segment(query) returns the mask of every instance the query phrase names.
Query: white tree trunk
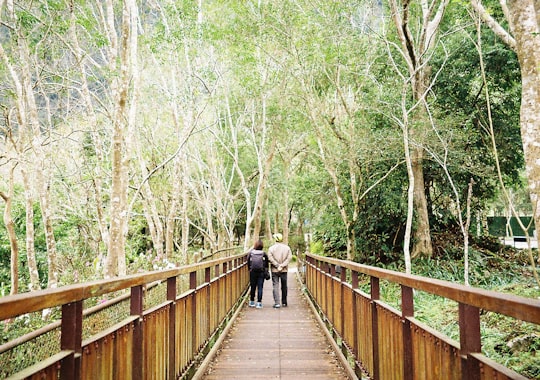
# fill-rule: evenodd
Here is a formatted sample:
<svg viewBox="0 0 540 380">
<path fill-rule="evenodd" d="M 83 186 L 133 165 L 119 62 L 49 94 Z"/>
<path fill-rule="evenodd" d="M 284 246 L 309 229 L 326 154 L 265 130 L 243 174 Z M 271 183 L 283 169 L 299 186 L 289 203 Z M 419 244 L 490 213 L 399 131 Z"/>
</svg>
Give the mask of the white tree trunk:
<svg viewBox="0 0 540 380">
<path fill-rule="evenodd" d="M 410 248 L 411 242 L 412 228 L 414 208 L 414 199 L 415 179 L 410 150 L 409 132 L 408 123 L 408 115 L 405 102 L 403 98 L 402 108 L 403 120 L 401 120 L 402 124 L 402 130 L 404 145 L 405 159 L 409 185 L 408 183 L 407 202 L 407 213 L 404 237 L 404 242 L 403 244 L 405 268 L 407 274 L 410 274 L 412 269 Z"/>
<path fill-rule="evenodd" d="M 7 231 L 10 244 L 11 254 L 11 262 L 10 269 L 11 283 L 10 294 L 13 295 L 19 292 L 19 251 L 13 218 L 11 214 L 12 208 L 14 181 L 13 175 L 14 167 L 10 168 L 9 189 L 9 193 L 6 194 L 0 190 L 0 197 L 4 200 L 5 204 L 3 219 L 5 227 Z"/>
<path fill-rule="evenodd" d="M 445 10 L 450 0 L 433 0 L 429 5 L 427 0 L 390 0 L 390 6 L 396 30 L 401 42 L 402 55 L 406 61 L 411 82 L 412 98 L 420 103 L 417 117 L 421 120 L 425 114 L 427 105 L 425 99 L 430 80 L 429 52 L 436 42 L 436 35 Z M 416 216 L 415 242 L 412 257 L 419 255 L 431 256 L 433 252 L 430 231 L 430 227 L 423 170 L 423 148 L 419 140 L 415 146 L 409 145 L 411 152 L 410 156 L 414 178 L 414 209 Z M 418 35 L 413 37 L 410 28 L 413 23 L 409 17 L 416 15 L 411 11 L 412 3 L 416 3 L 421 11 L 415 21 L 419 23 Z M 415 128 L 409 131 L 409 138 L 416 138 L 422 133 Z"/>
<path fill-rule="evenodd" d="M 128 227 L 129 214 L 128 203 L 128 174 L 131 149 L 130 148 L 135 119 L 137 86 L 138 82 L 137 61 L 137 33 L 138 11 L 135 0 L 124 0 L 123 9 L 119 63 L 119 74 L 117 82 L 113 84 L 113 95 L 116 100 L 115 109 L 113 114 L 112 161 L 111 209 L 110 216 L 110 237 L 108 253 L 104 272 L 106 277 L 126 274 L 125 245 Z M 107 0 L 109 26 L 112 27 L 111 40 L 114 33 L 114 16 L 112 0 Z M 115 60 L 110 63 L 116 64 Z"/>
<path fill-rule="evenodd" d="M 17 121 L 19 126 L 19 146 L 14 146 L 19 156 L 23 178 L 27 172 L 33 177 L 38 191 L 44 229 L 46 240 L 48 264 L 48 287 L 56 287 L 58 280 L 56 245 L 53 231 L 49 198 L 50 190 L 46 173 L 39 165 L 46 161 L 43 145 L 43 140 L 36 102 L 31 69 L 31 59 L 26 39 L 22 32 L 18 32 L 18 43 L 16 52 L 18 60 L 18 66 L 14 67 L 8 58 L 2 45 L 0 43 L 0 57 L 4 62 L 12 79 L 15 90 L 16 98 Z M 29 258 L 29 267 L 32 281 L 31 288 L 39 287 L 39 281 L 35 282 L 37 271 L 35 277 L 33 265 L 35 261 L 33 217 L 33 201 L 28 205 L 29 200 L 33 198 L 32 194 L 33 190 L 32 184 L 27 177 L 25 184 L 26 189 L 27 211 L 32 214 L 27 216 L 27 224 L 32 219 L 32 227 L 27 230 L 27 246 Z M 16 14 L 9 12 L 12 23 L 16 24 Z M 24 157 L 27 151 L 33 156 L 31 160 Z M 35 162 L 34 167 L 27 162 Z"/>
<path fill-rule="evenodd" d="M 31 187 L 28 175 L 23 169 L 21 175 L 23 180 L 25 199 L 25 213 L 26 239 L 26 252 L 28 269 L 30 274 L 30 290 L 40 290 L 41 288 L 39 279 L 39 275 L 35 253 L 35 240 L 34 217 L 34 213 L 33 209 L 34 203 L 33 191 Z"/>
<path fill-rule="evenodd" d="M 516 42 L 516 52 L 521 66 L 522 92 L 520 116 L 521 134 L 523 146 L 528 184 L 537 234 L 540 228 L 540 69 L 540 4 L 534 0 L 513 0 L 508 2 L 508 6 L 510 13 L 510 21 L 513 26 L 513 32 Z"/>
</svg>

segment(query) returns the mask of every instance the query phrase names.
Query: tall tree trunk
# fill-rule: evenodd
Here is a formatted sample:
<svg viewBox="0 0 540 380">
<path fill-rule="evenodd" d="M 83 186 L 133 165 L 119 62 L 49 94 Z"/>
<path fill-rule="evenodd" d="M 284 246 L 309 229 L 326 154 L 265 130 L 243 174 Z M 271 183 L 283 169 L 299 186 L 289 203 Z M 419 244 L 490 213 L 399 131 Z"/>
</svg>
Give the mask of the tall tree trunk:
<svg viewBox="0 0 540 380">
<path fill-rule="evenodd" d="M 516 52 L 520 64 L 522 88 L 520 116 L 520 127 L 528 185 L 537 236 L 539 235 L 540 225 L 540 69 L 540 9 L 540 3 L 536 0 L 518 0 L 500 1 L 501 8 L 510 27 L 510 31 L 503 28 L 499 22 L 490 15 L 480 0 L 471 0 L 471 4 L 484 23 L 486 23 L 503 42 Z"/>
<path fill-rule="evenodd" d="M 529 190 L 537 234 L 540 229 L 540 68 L 540 2 L 532 0 L 510 0 L 508 4 L 516 45 L 515 49 L 519 60 L 521 69 L 522 91 L 520 118 L 521 132 Z"/>
<path fill-rule="evenodd" d="M 402 106 L 404 118 L 403 123 L 403 127 L 404 148 L 406 165 L 408 178 L 407 205 L 407 213 L 404 237 L 404 255 L 405 269 L 407 274 L 411 274 L 411 254 L 410 250 L 413 216 L 414 211 L 415 187 L 415 179 L 414 170 L 411 157 L 407 114 L 404 103 Z"/>
<path fill-rule="evenodd" d="M 81 87 L 81 93 L 90 129 L 88 132 L 93 144 L 93 152 L 96 158 L 96 163 L 94 163 L 92 157 L 86 157 L 92 164 L 85 165 L 92 178 L 92 183 L 93 197 L 95 201 L 95 212 L 97 220 L 97 225 L 100 235 L 100 239 L 95 240 L 101 241 L 105 247 L 109 247 L 109 231 L 103 204 L 103 174 L 102 167 L 106 166 L 106 155 L 102 146 L 101 140 L 98 130 L 98 119 L 95 111 L 91 93 L 89 88 L 87 68 L 89 59 L 80 46 L 78 36 L 76 32 L 77 24 L 76 7 L 71 7 L 70 28 L 69 34 L 71 42 L 73 45 L 72 54 L 74 55 L 76 63 L 80 73 Z M 95 270 L 101 272 L 100 269 L 103 259 L 103 255 L 100 249 L 100 244 L 97 244 L 96 257 L 95 261 L 97 264 Z"/>
<path fill-rule="evenodd" d="M 266 191 L 269 173 L 271 168 L 274 157 L 277 141 L 276 139 L 272 139 L 268 150 L 263 156 L 259 155 L 258 159 L 259 163 L 259 179 L 257 187 L 253 215 L 253 240 L 258 240 L 261 230 L 262 209 L 266 196 Z M 264 138 L 261 147 L 262 147 L 261 151 L 264 150 Z"/>
<path fill-rule="evenodd" d="M 11 283 L 10 294 L 13 295 L 19 293 L 19 251 L 13 218 L 11 214 L 12 210 L 13 188 L 13 175 L 14 167 L 10 168 L 9 189 L 8 195 L 1 191 L 0 192 L 0 197 L 4 200 L 5 204 L 3 219 L 7 232 L 10 244 L 11 256 L 10 274 L 11 278 Z"/>
<path fill-rule="evenodd" d="M 130 155 L 131 135 L 133 131 L 136 106 L 136 99 L 138 78 L 137 65 L 137 35 L 138 13 L 136 2 L 132 0 L 124 0 L 123 5 L 123 11 L 119 63 L 112 61 L 113 64 L 119 64 L 119 75 L 117 81 L 113 86 L 113 93 L 116 99 L 115 110 L 113 114 L 112 161 L 111 209 L 110 218 L 110 237 L 108 253 L 105 268 L 105 276 L 108 277 L 126 274 L 125 244 L 127 235 L 129 215 L 130 211 L 128 205 L 128 176 Z M 112 0 L 107 1 L 108 18 L 109 24 L 112 28 L 111 37 L 114 33 L 114 12 Z"/>
<path fill-rule="evenodd" d="M 272 222 L 271 218 L 272 218 L 269 206 L 269 202 L 267 198 L 266 204 L 265 221 L 265 225 L 264 229 L 265 233 L 265 237 L 270 240 L 272 236 L 273 227 L 272 229 Z"/>
<path fill-rule="evenodd" d="M 324 167 L 330 176 L 334 187 L 334 192 L 336 196 L 337 206 L 341 217 L 345 227 L 347 239 L 346 243 L 347 247 L 347 260 L 355 260 L 355 245 L 352 239 L 354 235 L 350 232 L 353 227 L 345 206 L 345 202 L 341 186 L 336 169 L 335 167 L 330 164 L 324 149 L 324 145 L 320 136 L 318 136 L 317 139 L 319 150 Z"/>
<path fill-rule="evenodd" d="M 174 159 L 174 163 L 172 172 L 173 174 L 171 198 L 165 224 L 165 256 L 168 260 L 172 259 L 174 251 L 174 233 L 177 225 L 176 220 L 180 202 L 181 189 L 180 173 L 181 162 L 183 159 L 179 153 Z"/>
<path fill-rule="evenodd" d="M 290 225 L 289 194 L 289 189 L 288 185 L 289 181 L 289 165 L 285 165 L 284 174 L 285 185 L 283 191 L 281 199 L 281 203 L 283 215 L 282 226 L 283 241 L 285 244 L 289 244 Z"/>
<path fill-rule="evenodd" d="M 26 252 L 28 269 L 30 274 L 30 290 L 40 290 L 39 271 L 38 273 L 37 262 L 35 252 L 35 239 L 34 216 L 34 200 L 33 193 L 27 173 L 22 169 L 21 174 L 23 180 L 25 199 L 25 213 L 26 239 Z"/>
<path fill-rule="evenodd" d="M 156 255 L 159 260 L 163 260 L 165 258 L 164 253 L 164 231 L 163 224 L 160 218 L 158 210 L 156 206 L 157 202 L 148 182 L 145 178 L 147 178 L 149 174 L 144 159 L 143 159 L 139 144 L 137 144 L 140 172 L 144 182 L 142 184 L 140 190 L 143 196 L 141 200 L 145 216 L 150 233 L 151 238 Z"/>
<path fill-rule="evenodd" d="M 416 228 L 414 231 L 414 242 L 411 257 L 422 256 L 420 255 L 431 256 L 433 251 L 432 247 L 427 199 L 424 181 L 423 164 L 423 148 L 419 147 L 412 147 L 411 158 L 412 170 L 414 179 L 413 188 L 414 197 L 413 198 L 414 210 L 416 217 Z"/>
<path fill-rule="evenodd" d="M 186 264 L 188 260 L 189 234 L 190 232 L 189 217 L 188 213 L 189 197 L 188 187 L 184 179 L 187 177 L 187 166 L 188 164 L 186 155 L 182 155 L 181 162 L 182 169 L 181 170 L 181 175 L 178 180 L 179 180 L 181 188 L 182 201 L 181 206 L 181 243 L 182 254 Z"/>
<path fill-rule="evenodd" d="M 31 228 L 27 230 L 27 247 L 29 259 L 29 267 L 32 281 L 31 288 L 39 288 L 39 280 L 35 281 L 37 274 L 33 276 L 33 266 L 35 262 L 34 243 L 33 210 L 33 189 L 27 176 L 28 171 L 34 177 L 39 197 L 46 240 L 48 260 L 49 287 L 56 287 L 58 278 L 56 251 L 56 244 L 51 221 L 49 195 L 50 189 L 44 170 L 36 166 L 45 162 L 45 156 L 42 145 L 43 139 L 35 95 L 35 85 L 31 68 L 31 58 L 27 41 L 23 28 L 16 29 L 18 67 L 19 73 L 11 63 L 0 43 L 0 57 L 4 62 L 10 74 L 15 88 L 16 98 L 17 119 L 19 128 L 19 146 L 15 146 L 20 158 L 25 186 L 25 194 L 27 202 L 27 220 L 27 227 L 32 224 Z M 25 160 L 24 152 L 31 146 L 32 160 Z M 9 12 L 10 21 L 16 26 L 17 21 L 15 13 Z M 33 167 L 27 163 L 29 161 L 36 163 Z"/>
<path fill-rule="evenodd" d="M 426 111 L 427 104 L 425 97 L 430 82 L 429 51 L 435 46 L 438 29 L 449 0 L 434 0 L 430 3 L 426 0 L 390 0 L 390 6 L 397 33 L 402 45 L 401 49 L 407 65 L 411 82 L 411 90 L 413 99 L 419 103 L 419 109 L 417 113 L 418 123 L 411 123 L 410 136 L 414 140 L 421 136 L 421 132 L 414 125 L 422 125 L 422 121 Z M 414 177 L 414 210 L 416 218 L 416 228 L 414 232 L 414 243 L 412 256 L 421 255 L 431 256 L 433 252 L 431 240 L 429 219 L 423 169 L 423 150 L 420 139 L 416 145 L 411 147 L 411 156 L 412 170 Z M 414 24 L 410 21 L 411 7 L 413 2 L 417 3 L 420 14 L 417 20 L 419 24 L 417 35 L 413 36 L 409 27 Z"/>
<path fill-rule="evenodd" d="M 39 189 L 42 220 L 44 230 L 48 256 L 48 288 L 56 288 L 58 285 L 58 279 L 59 275 L 58 271 L 56 243 L 52 222 L 51 208 L 49 199 L 50 195 L 48 182 L 43 178 L 39 178 L 42 182 Z"/>
<path fill-rule="evenodd" d="M 47 161 L 42 142 L 45 138 L 42 133 L 34 89 L 33 78 L 30 65 L 32 61 L 27 43 L 26 37 L 19 30 L 18 39 L 18 54 L 21 61 L 20 69 L 21 75 L 21 83 L 23 91 L 23 112 L 27 113 L 26 122 L 27 133 L 31 135 L 31 143 L 34 162 L 33 173 L 38 193 L 47 250 L 48 274 L 48 287 L 55 288 L 58 283 L 58 276 L 56 242 L 52 225 L 50 205 L 50 185 L 47 176 L 49 171 L 44 166 Z"/>
</svg>

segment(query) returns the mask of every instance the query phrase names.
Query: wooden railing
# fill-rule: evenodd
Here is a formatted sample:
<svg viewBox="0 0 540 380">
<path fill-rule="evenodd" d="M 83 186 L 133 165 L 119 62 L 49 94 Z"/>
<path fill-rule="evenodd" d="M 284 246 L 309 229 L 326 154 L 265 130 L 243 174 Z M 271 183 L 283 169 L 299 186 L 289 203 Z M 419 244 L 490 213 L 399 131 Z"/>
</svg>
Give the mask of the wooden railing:
<svg viewBox="0 0 540 380">
<path fill-rule="evenodd" d="M 355 362 L 357 375 L 366 374 L 373 379 L 440 379 L 465 380 L 488 379 L 526 379 L 519 374 L 485 357 L 481 352 L 481 312 L 495 312 L 518 320 L 540 325 L 540 301 L 526 298 L 459 285 L 448 282 L 371 267 L 355 263 L 307 254 L 303 265 L 299 267 L 307 290 L 335 339 L 341 346 L 343 353 Z M 418 291 L 423 291 L 458 302 L 456 310 L 459 329 L 459 344 L 414 318 L 415 307 L 414 294 Z M 401 291 L 400 311 L 381 300 L 381 282 L 400 285 Z M 369 291 L 362 291 L 359 287 L 359 278 L 366 279 L 369 285 Z"/>
<path fill-rule="evenodd" d="M 12 324 L 12 320 L 45 311 L 60 314 L 59 320 L 25 336 L 20 337 L 0 346 L 0 378 L 27 379 L 152 379 L 173 379 L 190 376 L 240 302 L 248 286 L 249 276 L 244 254 L 233 256 L 178 268 L 64 287 L 0 298 L 0 320 L 7 329 Z"/>
</svg>

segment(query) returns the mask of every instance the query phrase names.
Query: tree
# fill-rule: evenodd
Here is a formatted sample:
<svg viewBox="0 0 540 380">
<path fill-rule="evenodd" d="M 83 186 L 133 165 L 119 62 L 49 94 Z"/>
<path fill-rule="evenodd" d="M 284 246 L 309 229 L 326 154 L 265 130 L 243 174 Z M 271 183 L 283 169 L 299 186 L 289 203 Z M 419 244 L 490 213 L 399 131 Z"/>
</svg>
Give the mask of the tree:
<svg viewBox="0 0 540 380">
<path fill-rule="evenodd" d="M 7 8 L 7 17 L 10 28 L 11 43 L 6 50 L 0 43 L 0 58 L 6 65 L 9 79 L 13 85 L 14 118 L 8 117 L 7 122 L 10 139 L 17 156 L 25 189 L 27 213 L 27 250 L 33 287 L 38 287 L 36 283 L 37 269 L 35 268 L 33 216 L 33 194 L 37 194 L 45 233 L 48 258 L 48 287 L 56 287 L 58 283 L 57 251 L 52 218 L 53 211 L 50 200 L 51 192 L 50 162 L 47 149 L 51 149 L 51 142 L 48 133 L 52 128 L 52 113 L 48 96 L 50 90 L 41 76 L 48 66 L 48 62 L 40 59 L 40 55 L 51 48 L 47 33 L 42 33 L 41 28 L 48 29 L 49 25 L 42 25 L 39 21 L 41 15 L 38 10 L 31 8 L 20 13 L 16 13 L 11 2 Z M 17 63 L 12 65 L 9 55 Z M 10 129 L 17 126 L 17 133 Z M 46 22 L 53 21 L 45 18 Z"/>
<path fill-rule="evenodd" d="M 111 48 L 110 67 L 113 72 L 117 72 L 118 76 L 113 81 L 112 92 L 115 103 L 111 121 L 113 126 L 112 145 L 112 172 L 110 220 L 110 237 L 107 257 L 105 262 L 104 273 L 106 277 L 126 274 L 125 242 L 129 215 L 128 211 L 128 173 L 131 148 L 131 139 L 134 133 L 139 76 L 137 63 L 138 59 L 137 50 L 138 40 L 137 36 L 138 10 L 135 0 L 124 0 L 119 45 L 117 41 L 115 23 L 114 6 L 112 0 L 107 0 L 106 5 Z"/>
<path fill-rule="evenodd" d="M 5 204 L 3 219 L 5 224 L 9 239 L 11 251 L 11 285 L 10 294 L 17 294 L 19 290 L 19 268 L 18 264 L 19 258 L 19 251 L 12 213 L 12 205 L 14 193 L 13 188 L 14 187 L 13 178 L 14 167 L 13 165 L 10 171 L 9 188 L 9 194 L 0 191 L 0 197 L 4 200 Z"/>
<path fill-rule="evenodd" d="M 500 0 L 501 21 L 498 21 L 496 16 L 490 13 L 485 6 L 485 1 L 477 0 L 471 0 L 472 6 L 482 20 L 512 49 L 516 52 L 520 63 L 522 88 L 520 117 L 521 133 L 529 191 L 533 210 L 533 214 L 537 232 L 540 228 L 540 74 L 538 68 L 540 64 L 540 4 L 534 0 Z M 503 25 L 502 20 L 506 21 L 507 27 Z"/>
<path fill-rule="evenodd" d="M 407 65 L 412 96 L 413 100 L 418 103 L 418 108 L 414 116 L 415 122 L 411 123 L 410 137 L 405 136 L 405 141 L 408 145 L 411 139 L 416 142 L 410 147 L 412 170 L 410 177 L 414 190 L 414 208 L 417 226 L 415 232 L 415 242 L 411 256 L 423 255 L 431 256 L 433 251 L 430 232 L 428 209 L 423 169 L 424 153 L 421 140 L 422 133 L 421 128 L 427 119 L 426 115 L 428 104 L 426 99 L 431 83 L 430 74 L 431 70 L 429 61 L 432 56 L 432 52 L 437 40 L 437 33 L 449 0 L 400 0 L 390 0 L 390 7 L 395 26 L 401 45 L 401 54 Z M 413 25 L 417 26 L 416 34 L 411 32 Z"/>
</svg>

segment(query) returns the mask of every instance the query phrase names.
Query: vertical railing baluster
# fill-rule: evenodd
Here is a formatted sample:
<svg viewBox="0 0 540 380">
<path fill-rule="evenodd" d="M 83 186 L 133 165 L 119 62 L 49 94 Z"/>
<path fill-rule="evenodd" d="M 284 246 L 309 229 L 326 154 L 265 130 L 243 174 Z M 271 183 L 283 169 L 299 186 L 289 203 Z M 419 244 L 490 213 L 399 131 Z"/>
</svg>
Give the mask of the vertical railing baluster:
<svg viewBox="0 0 540 380">
<path fill-rule="evenodd" d="M 224 262 L 223 265 L 223 273 L 225 276 L 224 281 L 225 291 L 225 295 L 224 299 L 226 307 L 226 311 L 230 309 L 230 297 L 231 299 L 230 293 L 231 295 L 230 288 L 230 277 L 228 273 L 229 269 L 229 265 L 228 262 Z"/>
<path fill-rule="evenodd" d="M 206 324 L 205 341 L 210 335 L 212 326 L 211 325 L 211 308 L 212 310 L 210 303 L 208 302 L 209 303 L 205 303 L 206 311 L 205 309 L 206 315 Z M 211 280 L 211 272 L 210 267 L 206 267 L 208 268 L 205 268 L 205 282 L 207 287 L 208 295 L 209 299 L 211 296 L 211 288 L 210 284 Z"/>
<path fill-rule="evenodd" d="M 72 380 L 73 379 L 78 380 L 80 378 L 82 343 L 82 316 L 83 308 L 82 301 L 77 301 L 62 306 L 61 335 L 61 349 L 73 351 L 73 353 L 66 358 L 62 360 L 60 374 L 60 379 Z"/>
<path fill-rule="evenodd" d="M 462 380 L 475 380 L 480 379 L 480 368 L 478 362 L 472 359 L 468 356 L 472 353 L 481 353 L 480 316 L 480 312 L 479 308 L 469 305 L 459 303 L 459 318 L 460 340 L 460 352 L 462 367 Z"/>
<path fill-rule="evenodd" d="M 194 353 L 198 352 L 198 340 L 197 338 L 198 334 L 197 311 L 197 294 L 196 290 L 197 286 L 197 271 L 193 271 L 189 273 L 189 286 L 192 291 L 191 299 L 192 305 L 191 312 L 192 336 L 191 334 L 192 344 L 192 352 Z"/>
<path fill-rule="evenodd" d="M 329 328 L 335 341 L 337 339 L 335 326 L 336 324 L 334 308 L 335 310 L 335 286 L 336 282 L 334 278 L 336 274 L 336 266 L 333 264 L 328 264 L 328 271 L 329 275 L 326 277 L 329 282 L 329 286 L 327 288 L 327 299 L 328 301 L 327 306 L 328 308 L 326 314 L 328 320 L 329 318 Z"/>
<path fill-rule="evenodd" d="M 144 379 L 143 368 L 143 354 L 144 350 L 143 343 L 143 331 L 144 327 L 143 316 L 143 286 L 139 285 L 131 288 L 130 307 L 130 314 L 138 317 L 134 322 L 133 334 L 132 357 L 132 373 L 133 379 Z"/>
<path fill-rule="evenodd" d="M 215 285 L 217 288 L 216 292 L 217 296 L 217 299 L 213 301 L 217 304 L 215 306 L 216 314 L 216 324 L 217 324 L 221 323 L 221 319 L 222 315 L 221 311 L 222 293 L 221 279 L 219 279 L 220 275 L 220 264 L 216 264 L 214 267 L 214 271 Z"/>
<path fill-rule="evenodd" d="M 376 300 L 377 302 L 380 298 L 380 289 L 379 278 L 371 276 L 370 279 L 370 292 L 372 320 L 372 343 L 373 365 L 373 380 L 379 380 L 380 376 L 379 346 L 378 331 L 378 313 Z"/>
<path fill-rule="evenodd" d="M 175 276 L 167 279 L 167 300 L 171 301 L 169 312 L 169 333 L 168 342 L 169 346 L 168 373 L 168 379 L 174 379 L 177 377 L 176 370 L 176 315 L 177 277 Z"/>
<path fill-rule="evenodd" d="M 352 351 L 356 359 L 355 362 L 355 366 L 354 370 L 358 378 L 362 378 L 363 373 L 361 368 L 358 365 L 360 361 L 359 356 L 360 351 L 359 349 L 358 334 L 359 322 L 358 318 L 363 318 L 364 316 L 358 311 L 358 307 L 356 291 L 359 287 L 359 275 L 357 271 L 351 269 L 351 275 L 352 299 L 352 313 L 353 317 L 352 324 L 353 334 Z"/>
<path fill-rule="evenodd" d="M 340 314 L 341 329 L 340 333 L 342 337 L 342 344 L 341 349 L 342 347 L 342 352 L 347 358 L 347 347 L 343 342 L 347 341 L 346 340 L 345 311 L 348 305 L 345 305 L 345 286 L 347 274 L 347 270 L 345 267 L 341 267 L 340 278 L 340 287 L 341 297 L 339 316 Z"/>
<path fill-rule="evenodd" d="M 412 380 L 414 372 L 413 363 L 413 351 L 411 327 L 409 317 L 414 317 L 414 308 L 413 289 L 405 286 L 401 286 L 401 303 L 403 327 L 402 333 L 403 349 L 403 380 Z"/>
</svg>

